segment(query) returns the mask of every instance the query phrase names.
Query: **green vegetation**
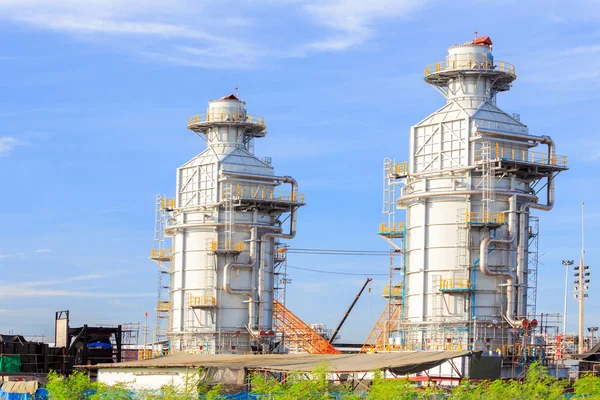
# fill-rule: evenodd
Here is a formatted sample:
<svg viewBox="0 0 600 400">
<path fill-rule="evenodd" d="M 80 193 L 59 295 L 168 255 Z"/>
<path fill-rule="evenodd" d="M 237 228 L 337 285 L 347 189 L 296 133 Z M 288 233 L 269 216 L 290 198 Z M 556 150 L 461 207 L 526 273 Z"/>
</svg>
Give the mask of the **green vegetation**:
<svg viewBox="0 0 600 400">
<path fill-rule="evenodd" d="M 572 394 L 566 395 L 567 382 L 551 377 L 547 368 L 537 363 L 531 365 L 524 380 L 502 380 L 475 382 L 464 379 L 459 385 L 448 391 L 434 386 L 418 387 L 405 379 L 385 379 L 382 371 L 375 371 L 373 379 L 367 391 L 363 393 L 354 392 L 349 385 L 329 382 L 330 368 L 324 363 L 310 373 L 289 373 L 283 383 L 266 373 L 254 373 L 249 378 L 252 399 L 273 400 L 294 400 L 298 399 L 315 400 L 356 400 L 360 399 L 375 400 L 505 400 L 542 400 L 579 399 L 600 400 L 600 378 L 589 375 L 582 377 L 573 384 Z M 220 383 L 215 385 L 205 378 L 205 370 L 199 369 L 187 376 L 183 384 L 177 387 L 165 386 L 158 391 L 144 390 L 132 392 L 128 389 L 126 383 L 110 386 L 100 383 L 91 383 L 85 373 L 77 372 L 66 378 L 54 373 L 48 374 L 48 398 L 52 400 L 125 400 L 142 399 L 153 400 L 224 399 Z"/>
<path fill-rule="evenodd" d="M 211 385 L 210 381 L 205 378 L 205 370 L 199 369 L 187 375 L 182 386 L 167 385 L 162 387 L 160 391 L 146 390 L 132 391 L 127 388 L 127 383 L 121 383 L 114 385 L 108 385 L 98 382 L 91 383 L 86 373 L 80 372 L 75 372 L 67 378 L 51 371 L 48 375 L 48 382 L 46 386 L 49 400 L 130 400 L 134 399 L 147 400 L 187 400 L 203 398 L 209 400 L 217 400 L 221 394 L 221 384 Z"/>
</svg>

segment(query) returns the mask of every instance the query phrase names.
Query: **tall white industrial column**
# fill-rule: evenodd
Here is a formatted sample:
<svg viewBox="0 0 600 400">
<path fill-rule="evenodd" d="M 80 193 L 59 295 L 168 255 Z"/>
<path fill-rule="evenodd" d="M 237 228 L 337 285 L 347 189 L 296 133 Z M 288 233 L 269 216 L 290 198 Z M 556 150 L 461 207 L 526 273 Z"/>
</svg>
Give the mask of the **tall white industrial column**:
<svg viewBox="0 0 600 400">
<path fill-rule="evenodd" d="M 188 128 L 206 141 L 207 149 L 177 170 L 177 192 L 172 217 L 165 230 L 172 238 L 171 270 L 168 336 L 172 350 L 211 353 L 237 353 L 269 351 L 275 343 L 272 324 L 274 245 L 275 238 L 291 239 L 295 236 L 297 208 L 304 204 L 303 195 L 298 193 L 296 180 L 288 176 L 275 176 L 269 159 L 261 160 L 253 155 L 253 140 L 267 135 L 264 119 L 247 113 L 245 103 L 232 94 L 217 100 L 210 101 L 207 113 L 190 118 Z"/>
<path fill-rule="evenodd" d="M 554 175 L 566 169 L 566 158 L 555 154 L 553 141 L 547 136 L 532 136 L 517 114 L 507 114 L 496 105 L 496 94 L 509 90 L 516 77 L 515 68 L 511 64 L 493 59 L 490 39 L 486 37 L 449 48 L 446 60 L 427 66 L 424 80 L 439 91 L 447 99 L 444 106 L 411 128 L 407 174 L 401 177 L 404 184 L 397 206 L 406 210 L 405 259 L 403 286 L 403 316 L 398 332 L 391 334 L 389 342 L 402 345 L 404 349 L 438 350 L 443 349 L 496 349 L 517 340 L 527 313 L 529 209 L 551 210 L 554 202 Z M 538 199 L 535 186 L 544 187 L 542 200 Z"/>
</svg>

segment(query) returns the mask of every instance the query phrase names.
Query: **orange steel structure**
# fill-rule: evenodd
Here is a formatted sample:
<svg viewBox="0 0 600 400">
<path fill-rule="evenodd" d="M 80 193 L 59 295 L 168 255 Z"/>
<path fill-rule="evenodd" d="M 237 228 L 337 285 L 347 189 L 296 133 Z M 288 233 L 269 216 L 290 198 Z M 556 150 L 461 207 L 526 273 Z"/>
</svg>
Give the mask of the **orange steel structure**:
<svg viewBox="0 0 600 400">
<path fill-rule="evenodd" d="M 341 354 L 341 352 L 333 347 L 329 342 L 308 325 L 295 315 L 283 305 L 274 299 L 273 310 L 274 324 L 277 329 L 284 332 L 286 336 L 309 354 Z"/>
<path fill-rule="evenodd" d="M 398 326 L 400 322 L 400 311 L 401 307 L 395 303 L 388 303 L 382 314 L 363 345 L 360 352 L 364 353 L 369 352 L 387 350 L 391 349 L 393 346 L 386 341 L 388 336 L 386 333 L 392 332 L 398 330 Z"/>
</svg>

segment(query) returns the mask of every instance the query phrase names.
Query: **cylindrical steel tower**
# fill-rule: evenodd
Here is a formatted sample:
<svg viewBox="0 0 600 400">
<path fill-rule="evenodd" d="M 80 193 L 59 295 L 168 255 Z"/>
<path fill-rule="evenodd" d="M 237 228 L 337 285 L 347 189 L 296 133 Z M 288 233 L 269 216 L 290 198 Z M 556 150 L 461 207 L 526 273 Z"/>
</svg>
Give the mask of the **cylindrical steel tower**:
<svg viewBox="0 0 600 400">
<path fill-rule="evenodd" d="M 396 175 L 404 184 L 397 206 L 406 209 L 406 222 L 402 295 L 402 309 L 398 331 L 390 339 L 390 343 L 400 344 L 406 349 L 438 350 L 447 349 L 487 349 L 493 351 L 514 340 L 527 315 L 528 289 L 528 242 L 535 233 L 529 229 L 529 212 L 531 208 L 551 210 L 554 200 L 554 174 L 566 169 L 566 158 L 554 154 L 554 143 L 549 137 L 528 135 L 528 128 L 516 114 L 509 115 L 496 106 L 496 94 L 508 90 L 516 77 L 515 69 L 511 64 L 493 59 L 490 38 L 478 38 L 471 42 L 450 47 L 446 61 L 433 64 L 425 68 L 425 81 L 442 93 L 447 100 L 444 106 L 411 128 L 408 167 L 405 173 Z M 547 185 L 545 204 L 539 201 L 533 188 L 540 180 Z"/>
<path fill-rule="evenodd" d="M 206 141 L 207 149 L 177 170 L 177 192 L 172 218 L 164 231 L 172 237 L 171 275 L 169 308 L 170 316 L 168 335 L 172 349 L 208 353 L 235 353 L 264 350 L 272 338 L 273 276 L 275 237 L 290 239 L 295 236 L 297 208 L 303 205 L 303 195 L 298 194 L 296 181 L 289 176 L 275 176 L 269 159 L 259 160 L 252 152 L 253 139 L 266 136 L 266 128 L 263 118 L 246 113 L 245 103 L 232 94 L 217 100 L 210 101 L 207 114 L 191 117 L 187 126 Z M 282 214 L 290 214 L 288 225 L 282 226 Z M 280 192 L 275 188 L 287 184 L 291 185 Z"/>
</svg>

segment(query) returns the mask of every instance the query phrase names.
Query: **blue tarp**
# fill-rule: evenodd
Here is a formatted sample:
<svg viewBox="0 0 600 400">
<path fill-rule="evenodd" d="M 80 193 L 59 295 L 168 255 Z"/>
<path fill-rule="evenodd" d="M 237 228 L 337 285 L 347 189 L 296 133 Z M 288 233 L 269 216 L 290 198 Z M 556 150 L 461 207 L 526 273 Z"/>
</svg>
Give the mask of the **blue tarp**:
<svg viewBox="0 0 600 400">
<path fill-rule="evenodd" d="M 8 393 L 3 392 L 0 388 L 0 400 L 48 400 L 47 394 L 47 390 L 40 388 L 34 394 Z"/>
</svg>

